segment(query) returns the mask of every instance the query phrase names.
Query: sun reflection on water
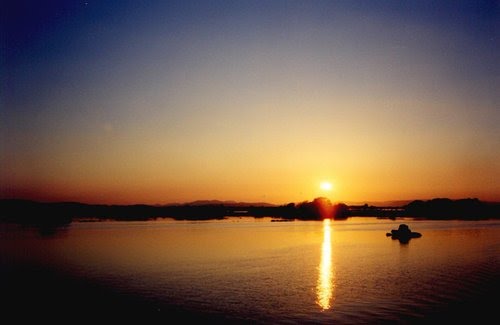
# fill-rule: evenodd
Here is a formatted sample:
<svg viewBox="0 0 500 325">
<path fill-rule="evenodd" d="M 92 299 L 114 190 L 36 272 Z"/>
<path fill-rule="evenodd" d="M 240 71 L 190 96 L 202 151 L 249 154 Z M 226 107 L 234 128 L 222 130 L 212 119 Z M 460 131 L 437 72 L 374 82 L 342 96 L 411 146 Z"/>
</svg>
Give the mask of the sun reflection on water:
<svg viewBox="0 0 500 325">
<path fill-rule="evenodd" d="M 333 280 L 332 260 L 331 243 L 331 230 L 330 219 L 323 219 L 323 238 L 321 260 L 319 267 L 318 283 L 316 288 L 317 296 L 317 304 L 324 310 L 329 310 L 332 306 L 332 300 L 334 287 Z"/>
</svg>

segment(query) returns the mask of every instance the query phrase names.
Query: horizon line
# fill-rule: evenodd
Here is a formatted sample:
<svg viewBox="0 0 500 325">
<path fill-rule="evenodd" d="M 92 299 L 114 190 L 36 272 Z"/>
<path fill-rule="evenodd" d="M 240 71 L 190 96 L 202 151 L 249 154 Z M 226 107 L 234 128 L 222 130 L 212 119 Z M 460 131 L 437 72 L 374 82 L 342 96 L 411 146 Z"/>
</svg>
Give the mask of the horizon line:
<svg viewBox="0 0 500 325">
<path fill-rule="evenodd" d="M 72 203 L 90 205 L 119 206 L 135 206 L 139 205 L 152 206 L 168 206 L 187 205 L 198 204 L 202 205 L 219 204 L 227 204 L 250 205 L 257 206 L 262 205 L 277 206 L 281 206 L 293 203 L 296 204 L 306 202 L 310 202 L 317 198 L 325 196 L 314 197 L 312 200 L 302 200 L 295 202 L 293 201 L 281 203 L 274 203 L 263 201 L 247 201 L 212 199 L 199 199 L 190 201 L 163 203 L 143 203 L 139 202 L 135 203 L 91 203 L 83 201 L 73 200 L 40 200 L 16 197 L 8 198 L 0 198 L 0 201 L 6 201 L 10 200 L 15 201 L 26 201 L 30 202 L 51 204 L 52 203 Z M 442 197 L 406 199 L 384 200 L 333 200 L 326 198 L 334 204 L 359 205 L 369 204 L 367 205 L 384 204 L 384 205 L 393 204 L 387 206 L 402 206 L 414 201 L 428 201 L 440 199 L 444 199 L 453 201 L 464 200 L 477 200 L 484 203 L 496 203 L 500 204 L 500 200 L 485 200 L 475 197 L 464 197 L 458 198 Z"/>
</svg>

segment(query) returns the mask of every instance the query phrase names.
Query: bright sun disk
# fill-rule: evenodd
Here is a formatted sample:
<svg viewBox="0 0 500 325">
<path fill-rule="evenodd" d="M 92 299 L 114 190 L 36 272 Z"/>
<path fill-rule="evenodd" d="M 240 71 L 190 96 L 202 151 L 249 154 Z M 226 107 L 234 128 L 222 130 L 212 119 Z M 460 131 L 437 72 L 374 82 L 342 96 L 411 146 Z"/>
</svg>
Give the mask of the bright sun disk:
<svg viewBox="0 0 500 325">
<path fill-rule="evenodd" d="M 320 187 L 322 190 L 327 191 L 331 191 L 332 189 L 332 184 L 330 182 L 324 181 L 322 183 L 321 181 Z"/>
</svg>

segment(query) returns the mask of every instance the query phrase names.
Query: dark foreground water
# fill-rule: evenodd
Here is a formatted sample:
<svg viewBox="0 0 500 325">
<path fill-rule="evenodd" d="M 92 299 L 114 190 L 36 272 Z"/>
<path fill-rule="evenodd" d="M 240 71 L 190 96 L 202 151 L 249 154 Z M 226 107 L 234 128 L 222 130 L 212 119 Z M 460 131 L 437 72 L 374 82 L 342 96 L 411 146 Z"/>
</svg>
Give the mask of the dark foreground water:
<svg viewBox="0 0 500 325">
<path fill-rule="evenodd" d="M 3 317 L 14 316 L 16 321 L 29 319 L 69 322 L 86 319 L 98 320 L 108 316 L 112 320 L 131 320 L 135 317 L 144 322 L 159 319 L 178 322 L 259 323 L 276 324 L 333 323 L 337 324 L 420 323 L 497 319 L 496 307 L 500 270 L 500 221 L 451 221 L 395 220 L 368 218 L 351 218 L 345 221 L 311 221 L 273 222 L 268 218 L 231 218 L 201 222 L 164 220 L 142 222 L 75 222 L 64 229 L 51 233 L 5 224 L 0 226 L 1 308 Z M 386 232 L 398 227 L 401 222 L 424 235 L 405 244 L 385 236 Z"/>
</svg>

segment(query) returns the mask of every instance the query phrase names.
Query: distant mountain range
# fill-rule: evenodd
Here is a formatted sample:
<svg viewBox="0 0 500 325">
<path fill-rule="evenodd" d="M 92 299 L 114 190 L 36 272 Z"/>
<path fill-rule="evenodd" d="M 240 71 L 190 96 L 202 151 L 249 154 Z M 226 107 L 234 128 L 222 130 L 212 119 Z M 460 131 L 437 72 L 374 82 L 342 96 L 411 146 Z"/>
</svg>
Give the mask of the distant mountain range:
<svg viewBox="0 0 500 325">
<path fill-rule="evenodd" d="M 203 205 L 216 205 L 239 206 L 252 206 L 256 207 L 259 206 L 270 207 L 274 206 L 278 206 L 281 204 L 275 204 L 264 202 L 239 202 L 232 200 L 197 200 L 195 201 L 179 204 L 180 203 L 168 204 L 165 205 L 186 205 L 190 206 Z M 389 201 L 365 201 L 341 202 L 351 206 L 351 205 L 355 206 L 367 204 L 371 206 L 397 207 L 402 207 L 415 200 L 391 200 Z"/>
<path fill-rule="evenodd" d="M 348 201 L 344 204 L 351 205 L 362 205 L 366 204 L 372 206 L 396 207 L 400 207 L 404 206 L 415 200 L 391 200 L 389 201 L 364 201 L 352 202 Z"/>
<path fill-rule="evenodd" d="M 173 205 L 199 206 L 206 205 L 216 205 L 237 206 L 250 206 L 255 207 L 259 206 L 264 207 L 268 207 L 277 206 L 277 205 L 264 202 L 239 202 L 231 200 L 227 200 L 223 201 L 219 200 L 198 200 L 194 201 L 180 204 L 167 204 L 168 206 Z"/>
</svg>

